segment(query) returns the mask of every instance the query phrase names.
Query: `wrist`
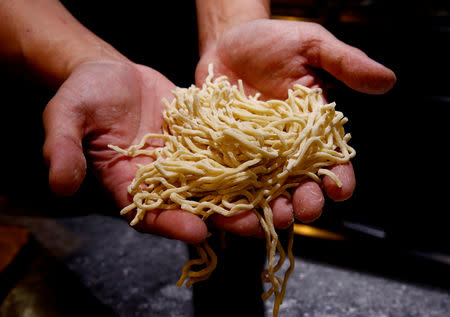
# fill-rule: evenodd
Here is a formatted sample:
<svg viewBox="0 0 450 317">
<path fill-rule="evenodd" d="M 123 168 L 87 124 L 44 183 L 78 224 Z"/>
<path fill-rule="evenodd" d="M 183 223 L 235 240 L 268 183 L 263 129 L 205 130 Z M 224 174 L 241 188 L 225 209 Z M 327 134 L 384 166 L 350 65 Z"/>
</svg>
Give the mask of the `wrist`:
<svg viewBox="0 0 450 317">
<path fill-rule="evenodd" d="M 211 46 L 215 43 L 222 33 L 240 24 L 254 20 L 270 17 L 270 0 L 217 0 L 213 1 L 205 0 L 196 0 L 197 8 L 197 14 L 199 37 L 199 50 L 201 56 Z"/>
<path fill-rule="evenodd" d="M 84 39 L 80 41 L 72 37 L 70 40 L 64 40 L 53 42 L 51 46 L 43 47 L 39 43 L 40 49 L 36 49 L 32 43 L 28 43 L 22 47 L 23 56 L 26 67 L 31 72 L 32 76 L 36 76 L 47 84 L 52 87 L 57 87 L 68 78 L 75 68 L 86 62 L 98 60 L 125 60 L 127 59 L 107 43 L 99 39 Z"/>
<path fill-rule="evenodd" d="M 113 61 L 130 61 L 112 46 L 106 42 L 95 36 L 88 40 L 85 38 L 79 40 L 73 39 L 73 41 L 69 43 L 61 43 L 59 55 L 55 53 L 55 57 L 50 65 L 54 65 L 51 69 L 46 62 L 43 66 L 44 68 L 53 72 L 44 77 L 50 79 L 50 84 L 56 84 L 57 86 L 68 78 L 75 69 L 80 65 L 87 62 L 112 60 Z M 40 65 L 35 65 L 36 69 Z"/>
<path fill-rule="evenodd" d="M 55 27 L 52 33 L 48 37 L 42 36 L 37 37 L 33 35 L 21 35 L 21 47 L 23 59 L 27 68 L 32 74 L 52 87 L 57 87 L 68 78 L 74 69 L 82 63 L 97 60 L 128 60 L 109 44 L 101 39 L 78 23 L 75 23 L 59 33 Z"/>
</svg>

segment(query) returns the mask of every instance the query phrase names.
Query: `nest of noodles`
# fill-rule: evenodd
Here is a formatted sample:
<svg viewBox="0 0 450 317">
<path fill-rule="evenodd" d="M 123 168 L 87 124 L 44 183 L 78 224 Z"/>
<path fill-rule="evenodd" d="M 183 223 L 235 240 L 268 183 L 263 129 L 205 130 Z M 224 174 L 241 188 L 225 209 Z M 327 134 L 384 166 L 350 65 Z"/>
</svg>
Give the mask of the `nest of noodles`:
<svg viewBox="0 0 450 317">
<path fill-rule="evenodd" d="M 130 225 L 136 225 L 150 210 L 180 208 L 197 215 L 205 220 L 215 212 L 227 217 L 244 210 L 254 210 L 265 233 L 267 253 L 267 264 L 261 279 L 270 286 L 262 296 L 264 300 L 274 294 L 274 316 L 276 316 L 283 299 L 288 278 L 293 269 L 294 263 L 292 252 L 293 235 L 291 226 L 289 241 L 285 251 L 279 240 L 273 224 L 272 213 L 269 203 L 280 195 L 290 197 L 289 189 L 297 186 L 307 178 L 320 182 L 320 175 L 328 175 L 340 186 L 340 180 L 325 167 L 347 162 L 355 155 L 354 149 L 349 146 L 350 134 L 346 134 L 343 127 L 347 120 L 341 112 L 335 110 L 335 103 L 325 103 L 320 88 L 312 89 L 299 85 L 288 91 L 288 98 L 284 100 L 259 100 L 260 95 L 246 96 L 241 80 L 233 86 L 224 75 L 215 79 L 211 65 L 203 87 L 175 88 L 173 102 L 163 101 L 166 107 L 162 134 L 147 133 L 140 143 L 125 150 L 113 145 L 109 147 L 129 157 L 145 155 L 155 158 L 152 163 L 138 166 L 135 178 L 129 186 L 128 191 L 133 197 L 133 202 L 122 210 L 121 214 L 137 211 Z M 177 285 L 189 285 L 208 278 L 216 266 L 217 260 L 214 252 L 206 241 L 196 246 L 200 258 L 186 262 Z M 149 138 L 163 138 L 165 146 L 151 149 L 146 144 Z M 278 275 L 287 256 L 290 264 L 282 277 Z M 193 270 L 199 265 L 204 266 L 199 270 Z"/>
</svg>

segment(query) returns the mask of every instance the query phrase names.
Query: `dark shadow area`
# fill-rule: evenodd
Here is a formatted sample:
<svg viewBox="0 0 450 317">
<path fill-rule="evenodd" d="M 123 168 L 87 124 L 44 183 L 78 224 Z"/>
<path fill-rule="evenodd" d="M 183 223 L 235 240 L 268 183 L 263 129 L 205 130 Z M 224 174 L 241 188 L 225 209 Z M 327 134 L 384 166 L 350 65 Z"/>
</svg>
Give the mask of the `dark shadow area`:
<svg viewBox="0 0 450 317">
<path fill-rule="evenodd" d="M 293 252 L 297 257 L 314 262 L 325 263 L 329 265 L 367 274 L 431 289 L 440 289 L 446 291 L 450 291 L 450 264 L 431 258 L 429 254 L 407 249 L 391 241 L 383 241 L 378 239 L 361 236 L 353 233 L 349 235 L 350 240 L 340 241 L 325 240 L 296 236 Z"/>
<path fill-rule="evenodd" d="M 193 290 L 194 308 L 196 317 L 223 316 L 243 316 L 241 317 L 254 316 L 263 317 L 265 314 L 264 305 L 260 295 L 263 293 L 263 286 L 261 280 L 261 273 L 264 268 L 266 251 L 265 246 L 265 241 L 260 239 L 237 237 L 231 234 L 225 236 L 225 248 L 221 245 L 220 234 L 215 234 L 208 240 L 218 257 L 218 263 L 217 267 L 208 280 L 197 283 L 192 286 Z M 195 249 L 190 248 L 190 259 L 199 258 Z"/>
<path fill-rule="evenodd" d="M 91 294 L 89 290 L 79 282 L 78 278 L 62 263 L 50 255 L 46 250 L 42 249 L 35 240 L 31 239 L 9 267 L 0 274 L 0 317 L 21 317 L 30 315 L 37 316 L 72 317 L 79 316 L 98 316 L 113 317 L 117 316 L 111 309 L 103 304 Z"/>
</svg>

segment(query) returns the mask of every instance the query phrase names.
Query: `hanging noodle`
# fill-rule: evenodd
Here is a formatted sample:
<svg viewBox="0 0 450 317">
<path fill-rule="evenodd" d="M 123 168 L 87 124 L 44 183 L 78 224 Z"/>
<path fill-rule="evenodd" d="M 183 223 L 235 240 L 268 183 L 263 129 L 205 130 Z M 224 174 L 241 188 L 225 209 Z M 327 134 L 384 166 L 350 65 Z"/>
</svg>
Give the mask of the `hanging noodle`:
<svg viewBox="0 0 450 317">
<path fill-rule="evenodd" d="M 310 178 L 320 183 L 320 175 L 328 175 L 341 187 L 341 182 L 326 166 L 348 162 L 356 153 L 347 143 L 351 136 L 345 133 L 343 127 L 347 120 L 342 113 L 335 110 L 335 103 L 324 104 L 321 89 L 312 89 L 299 85 L 294 85 L 293 90 L 289 90 L 287 100 L 260 101 L 258 95 L 246 97 L 241 80 L 237 86 L 231 85 L 224 75 L 213 80 L 213 70 L 211 64 L 208 76 L 203 87 L 175 88 L 173 102 L 163 101 L 165 105 L 163 134 L 147 134 L 140 143 L 125 150 L 113 145 L 109 147 L 129 157 L 144 155 L 154 157 L 154 162 L 138 167 L 137 174 L 127 190 L 133 197 L 133 203 L 121 210 L 122 215 L 136 210 L 131 226 L 142 220 L 146 212 L 156 209 L 170 209 L 179 208 L 197 215 L 205 220 L 214 213 L 229 217 L 240 211 L 253 210 L 258 218 L 265 233 L 267 253 L 267 264 L 261 279 L 269 285 L 266 293 L 261 295 L 264 300 L 274 295 L 274 316 L 277 316 L 285 292 L 287 280 L 294 267 L 292 250 L 293 232 L 291 225 L 287 253 L 289 267 L 280 278 L 279 273 L 286 258 L 286 253 L 278 238 L 273 222 L 270 202 L 281 195 L 291 197 L 288 189 L 298 186 L 301 181 Z M 184 265 L 177 286 L 189 285 L 208 278 L 217 265 L 217 257 L 206 241 L 196 246 L 200 258 L 189 261 Z M 166 142 L 163 147 L 150 149 L 146 141 L 151 138 L 162 138 Z M 198 271 L 192 268 L 200 265 L 204 267 Z"/>
</svg>

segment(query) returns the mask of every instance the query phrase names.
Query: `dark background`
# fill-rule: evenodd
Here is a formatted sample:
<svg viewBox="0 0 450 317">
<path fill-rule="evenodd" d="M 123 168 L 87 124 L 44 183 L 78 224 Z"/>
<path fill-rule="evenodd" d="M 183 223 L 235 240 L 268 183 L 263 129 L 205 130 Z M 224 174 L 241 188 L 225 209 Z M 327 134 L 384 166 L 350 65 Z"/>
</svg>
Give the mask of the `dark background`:
<svg viewBox="0 0 450 317">
<path fill-rule="evenodd" d="M 382 96 L 369 96 L 352 91 L 330 77 L 328 93 L 330 100 L 336 100 L 338 106 L 349 118 L 347 129 L 353 136 L 351 143 L 358 151 L 354 163 L 357 180 L 357 188 L 352 199 L 342 204 L 328 204 L 326 208 L 338 219 L 350 220 L 382 229 L 392 241 L 408 247 L 431 251 L 449 253 L 449 232 L 445 220 L 448 209 L 446 180 L 448 176 L 445 166 L 447 131 L 450 101 L 448 76 L 450 51 L 448 47 L 450 32 L 448 4 L 444 1 L 321 1 L 323 7 L 316 12 L 317 19 L 340 39 L 363 50 L 371 57 L 390 68 L 396 73 L 397 83 L 393 90 Z"/>
<path fill-rule="evenodd" d="M 351 90 L 324 73 L 329 99 L 336 101 L 338 107 L 349 119 L 346 129 L 354 136 L 350 144 L 356 149 L 357 155 L 353 162 L 357 179 L 357 188 L 353 197 L 344 203 L 326 203 L 324 214 L 314 225 L 336 231 L 346 230 L 344 223 L 349 222 L 361 224 L 384 231 L 389 245 L 395 245 L 403 249 L 450 255 L 450 232 L 446 220 L 448 211 L 448 131 L 450 110 L 448 45 L 450 37 L 449 8 L 445 1 L 280 1 L 273 1 L 273 14 L 277 17 L 299 17 L 322 24 L 340 39 L 363 50 L 371 57 L 390 68 L 396 73 L 398 82 L 392 91 L 382 96 L 368 96 Z M 0 194 L 20 204 L 34 207 L 37 213 L 59 217 L 82 212 L 84 204 L 98 205 L 99 213 L 117 214 L 118 210 L 104 194 L 90 174 L 78 193 L 73 197 L 55 197 L 48 188 L 47 171 L 41 153 L 44 136 L 40 115 L 53 92 L 40 84 L 13 73 L 5 67 L 0 69 L 1 96 L 0 127 L 2 138 L 0 161 L 1 167 Z M 126 1 L 62 1 L 82 23 L 134 61 L 155 68 L 179 86 L 187 86 L 194 82 L 194 70 L 198 56 L 196 40 L 197 34 L 194 1 L 167 2 L 163 1 Z"/>
</svg>

